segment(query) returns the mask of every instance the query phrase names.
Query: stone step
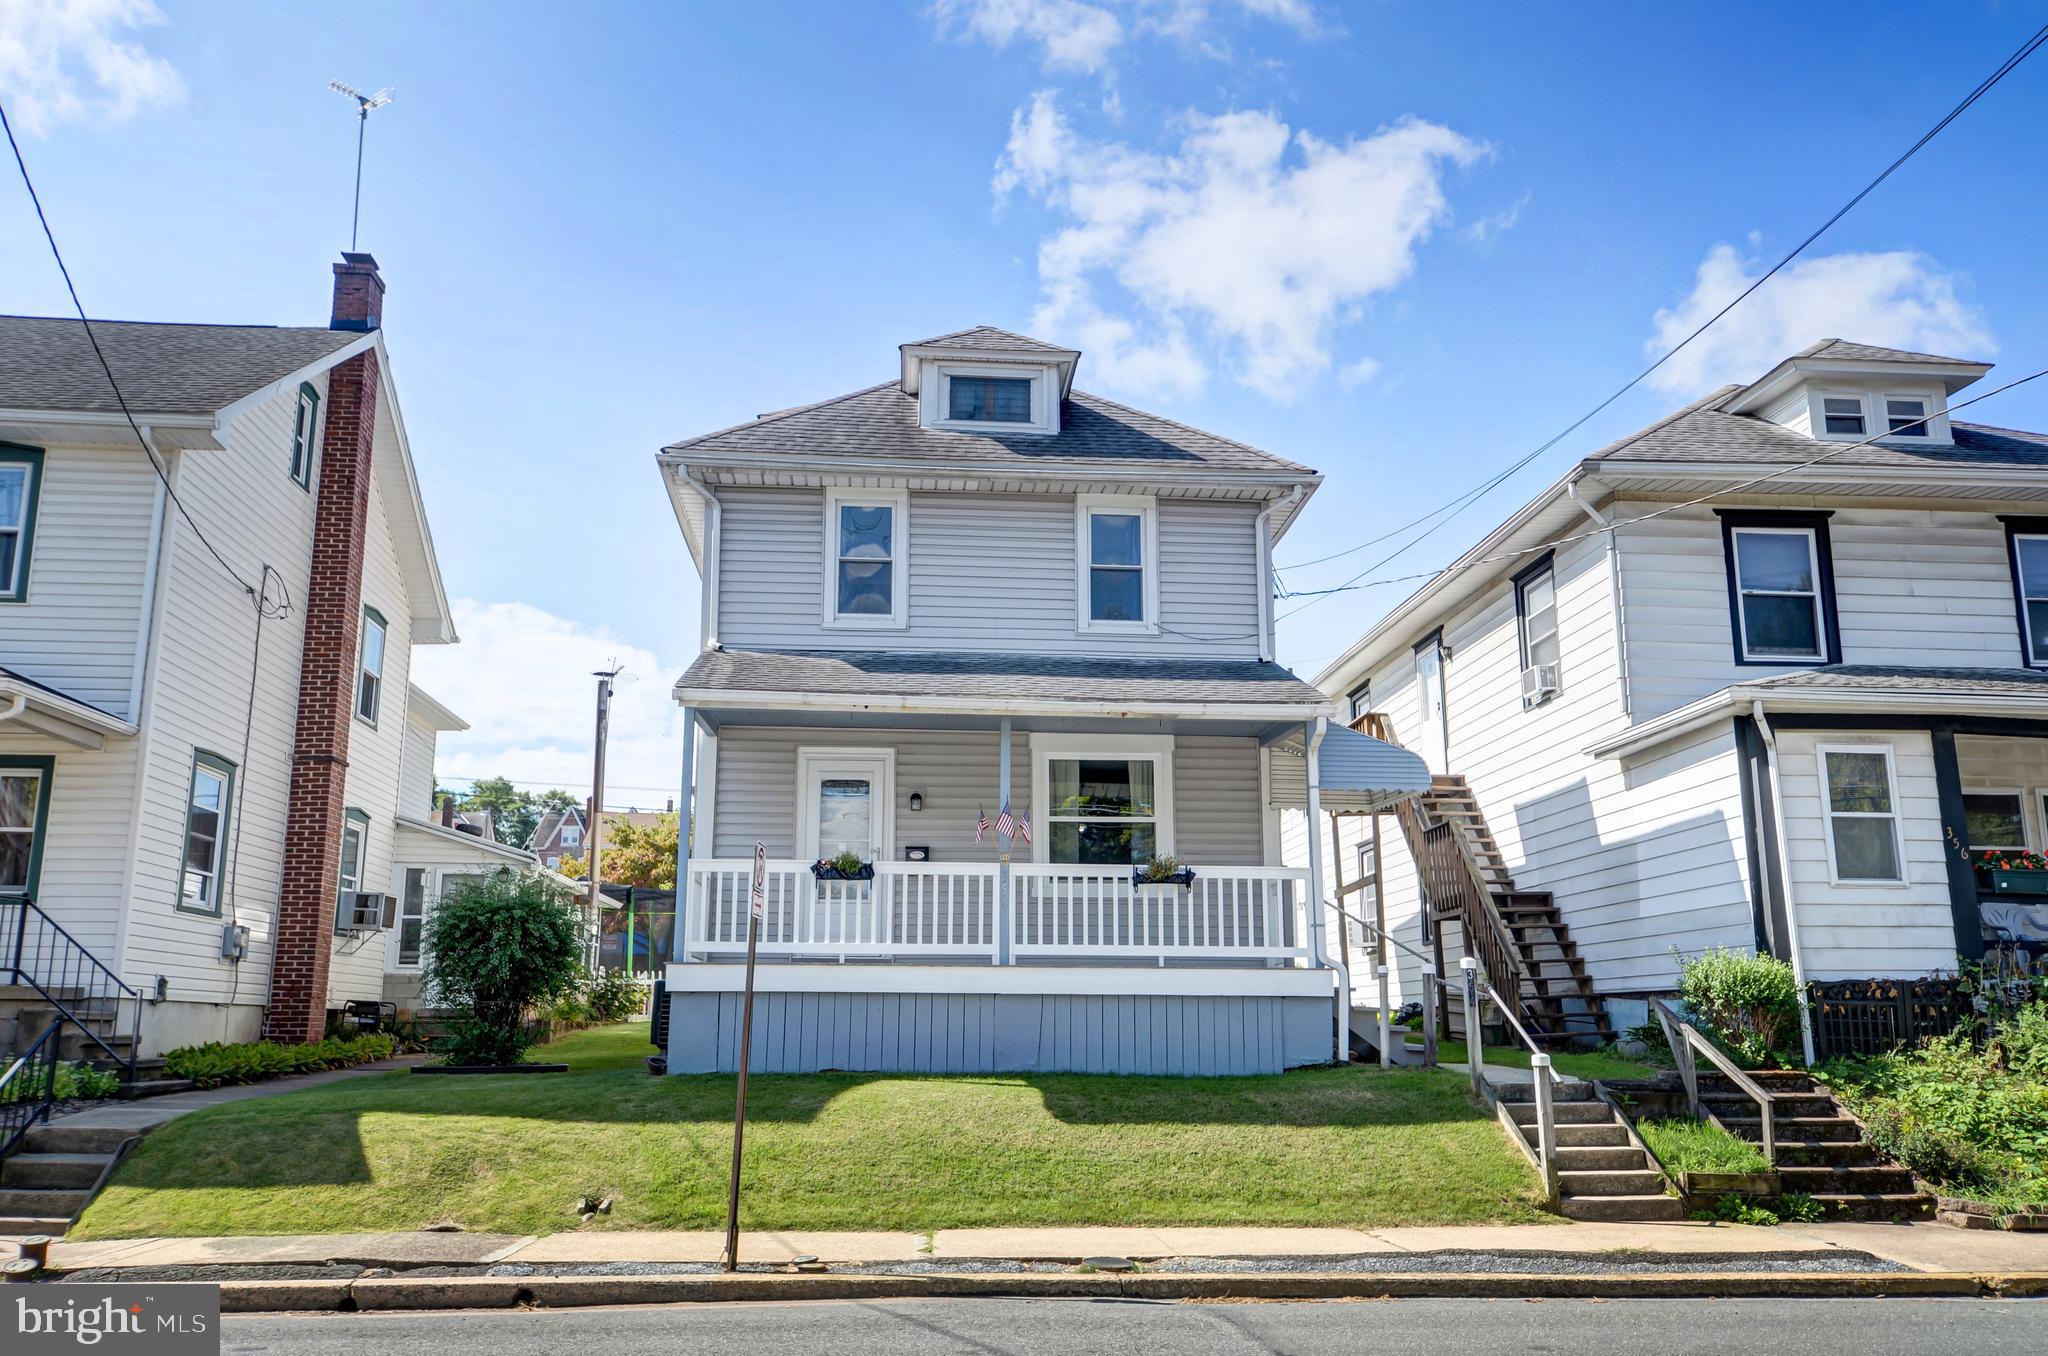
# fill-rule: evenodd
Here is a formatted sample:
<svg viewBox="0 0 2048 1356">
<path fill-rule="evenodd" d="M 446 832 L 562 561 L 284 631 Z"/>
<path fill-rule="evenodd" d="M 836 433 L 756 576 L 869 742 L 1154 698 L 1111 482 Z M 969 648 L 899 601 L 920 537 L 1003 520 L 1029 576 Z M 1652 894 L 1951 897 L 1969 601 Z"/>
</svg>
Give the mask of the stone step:
<svg viewBox="0 0 2048 1356">
<path fill-rule="evenodd" d="M 1565 1101 L 1553 1099 L 1553 1122 L 1558 1125 L 1588 1125 L 1612 1123 L 1614 1110 L 1605 1103 L 1595 1100 Z M 1537 1108 L 1533 1102 L 1507 1102 L 1510 1117 L 1519 1125 L 1534 1126 L 1537 1122 Z"/>
<path fill-rule="evenodd" d="M 1559 1170 L 1560 1189 L 1566 1198 L 1580 1198 L 1590 1196 L 1641 1196 L 1659 1193 L 1665 1185 L 1661 1174 L 1646 1167 L 1640 1167 L 1634 1170 Z"/>
<path fill-rule="evenodd" d="M 1560 1201 L 1560 1211 L 1566 1218 L 1592 1222 L 1676 1222 L 1685 1219 L 1683 1203 L 1673 1196 L 1659 1194 L 1567 1197 Z"/>
<path fill-rule="evenodd" d="M 70 1226 L 70 1217 L 52 1217 L 9 1215 L 0 1215 L 0 1237 L 24 1237 L 34 1235 L 62 1236 Z"/>
<path fill-rule="evenodd" d="M 1781 1163 L 1778 1170 L 1783 1189 L 1818 1196 L 1822 1194 L 1886 1194 L 1911 1193 L 1916 1190 L 1911 1171 L 1895 1165 L 1839 1166 L 1786 1165 Z"/>
<path fill-rule="evenodd" d="M 1631 1144 L 1623 1147 L 1592 1147 L 1559 1145 L 1557 1158 L 1561 1171 L 1608 1171 L 1641 1169 L 1645 1163 L 1644 1153 Z"/>
<path fill-rule="evenodd" d="M 1810 1193 L 1813 1199 L 1824 1208 L 1828 1219 L 1867 1220 L 1905 1220 L 1934 1218 L 1935 1202 L 1932 1197 L 1918 1192 L 1852 1193 Z"/>
<path fill-rule="evenodd" d="M 75 1154 L 25 1152 L 13 1154 L 0 1162 L 0 1188 L 57 1189 L 91 1190 L 112 1159 L 111 1154 Z"/>
<path fill-rule="evenodd" d="M 1876 1149 L 1858 1140 L 1822 1141 L 1788 1141 L 1780 1139 L 1775 1143 L 1780 1166 L 1831 1166 L 1854 1167 L 1880 1164 L 1882 1160 Z"/>
<path fill-rule="evenodd" d="M 1780 1143 L 1793 1142 L 1861 1142 L 1860 1126 L 1850 1118 L 1838 1116 L 1816 1117 L 1774 1117 L 1774 1134 Z M 1722 1114 L 1717 1117 L 1729 1132 L 1752 1143 L 1761 1143 L 1761 1120 L 1753 1115 L 1748 1117 Z"/>
<path fill-rule="evenodd" d="M 24 1139 L 24 1150 L 33 1153 L 72 1155 L 89 1155 L 112 1154 L 126 1140 L 143 1132 L 129 1127 L 93 1125 L 69 1125 L 63 1120 L 33 1128 Z"/>
<path fill-rule="evenodd" d="M 1623 1126 L 1611 1122 L 1606 1124 L 1586 1124 L 1560 1125 L 1556 1127 L 1556 1141 L 1559 1148 L 1616 1147 L 1632 1147 L 1627 1131 Z"/>
<path fill-rule="evenodd" d="M 60 1217 L 68 1221 L 84 1204 L 88 1193 L 87 1189 L 40 1189 L 0 1187 L 0 1216 L 29 1216 L 41 1218 Z"/>
<path fill-rule="evenodd" d="M 141 1079 L 123 1084 L 116 1095 L 121 1099 L 132 1100 L 192 1090 L 198 1086 L 195 1081 L 181 1079 Z"/>
<path fill-rule="evenodd" d="M 1834 1101 L 1825 1095 L 1807 1096 L 1776 1097 L 1773 1104 L 1773 1119 L 1830 1117 L 1838 1114 L 1839 1109 Z M 1704 1108 L 1725 1119 L 1730 1116 L 1756 1117 L 1757 1112 L 1756 1102 L 1744 1094 L 1709 1094 L 1702 1092 L 1701 1101 Z"/>
</svg>

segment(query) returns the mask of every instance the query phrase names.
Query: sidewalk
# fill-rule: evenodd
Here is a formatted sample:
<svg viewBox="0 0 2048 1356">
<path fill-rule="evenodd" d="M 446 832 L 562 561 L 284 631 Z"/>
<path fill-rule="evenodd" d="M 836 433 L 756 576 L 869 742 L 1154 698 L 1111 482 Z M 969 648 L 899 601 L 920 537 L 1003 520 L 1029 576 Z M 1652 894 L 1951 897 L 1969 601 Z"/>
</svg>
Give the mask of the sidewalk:
<svg viewBox="0 0 2048 1356">
<path fill-rule="evenodd" d="M 1918 1272 L 2048 1272 L 2048 1234 L 1965 1231 L 1934 1224 L 1839 1223 L 1761 1228 L 1731 1225 L 1582 1223 L 1561 1225 L 1402 1227 L 1382 1229 L 1163 1228 L 977 1229 L 913 1233 L 744 1233 L 741 1258 L 750 1263 L 786 1263 L 802 1255 L 842 1264 L 918 1263 L 928 1268 L 967 1259 L 1074 1263 L 1089 1257 L 1114 1256 L 1149 1262 L 1170 1258 L 1328 1258 L 1367 1255 L 1466 1253 L 1561 1256 L 1586 1260 L 1623 1253 L 1630 1263 L 1696 1258 L 1839 1253 L 1864 1254 Z M 492 1234 L 420 1233 L 125 1240 L 55 1244 L 48 1265 L 57 1270 L 191 1266 L 353 1265 L 396 1269 L 453 1266 L 714 1263 L 724 1240 L 719 1232 L 580 1231 L 537 1238 Z"/>
<path fill-rule="evenodd" d="M 256 1083 L 182 1092 L 128 1102 L 116 1102 L 56 1117 L 47 1123 L 52 1128 L 115 1128 L 143 1134 L 180 1115 L 218 1105 L 286 1094 L 358 1077 L 393 1072 L 424 1061 L 426 1056 L 403 1056 L 344 1069 L 284 1077 Z"/>
</svg>

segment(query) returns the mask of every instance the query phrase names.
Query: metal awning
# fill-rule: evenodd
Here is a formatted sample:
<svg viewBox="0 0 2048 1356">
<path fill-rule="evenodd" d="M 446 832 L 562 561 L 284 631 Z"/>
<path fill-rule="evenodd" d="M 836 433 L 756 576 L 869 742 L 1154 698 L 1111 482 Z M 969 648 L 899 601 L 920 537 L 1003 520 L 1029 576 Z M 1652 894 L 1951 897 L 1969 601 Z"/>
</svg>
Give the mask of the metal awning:
<svg viewBox="0 0 2048 1356">
<path fill-rule="evenodd" d="M 1371 813 L 1383 811 L 1429 790 L 1432 774 L 1421 758 L 1404 748 L 1331 723 L 1319 748 L 1320 799 L 1324 813 Z M 1275 755 L 1271 762 L 1271 805 L 1276 808 L 1304 809 L 1306 804 L 1305 728 L 1293 727 L 1269 743 Z"/>
</svg>

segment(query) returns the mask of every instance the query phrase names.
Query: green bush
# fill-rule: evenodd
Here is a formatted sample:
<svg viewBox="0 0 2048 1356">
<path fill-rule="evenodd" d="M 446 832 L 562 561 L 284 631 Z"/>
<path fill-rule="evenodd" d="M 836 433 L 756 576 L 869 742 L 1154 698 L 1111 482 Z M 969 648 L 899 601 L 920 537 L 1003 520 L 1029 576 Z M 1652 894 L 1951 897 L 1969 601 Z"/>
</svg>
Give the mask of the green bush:
<svg viewBox="0 0 2048 1356">
<path fill-rule="evenodd" d="M 516 1064 L 535 1039 L 526 1018 L 576 991 L 584 948 L 583 932 L 567 891 L 541 875 L 500 875 L 461 883 L 428 917 L 424 942 L 423 986 L 428 1002 L 453 1014 L 454 1035 L 447 1050 L 448 1062 L 455 1064 Z"/>
<path fill-rule="evenodd" d="M 1771 1169 L 1759 1149 L 1709 1122 L 1682 1118 L 1640 1121 L 1636 1127 L 1640 1137 L 1670 1173 L 1763 1173 Z"/>
<path fill-rule="evenodd" d="M 1774 958 L 1717 946 L 1696 956 L 1679 958 L 1679 995 L 1690 1012 L 1744 1067 L 1764 1067 L 1781 1062 L 1798 1029 L 1798 984 L 1791 964 Z"/>
<path fill-rule="evenodd" d="M 267 1041 L 247 1044 L 213 1043 L 178 1048 L 165 1054 L 165 1076 L 191 1080 L 205 1088 L 261 1081 L 276 1077 L 344 1068 L 392 1057 L 398 1046 L 390 1035 L 375 1033 L 348 1037 L 329 1037 L 318 1042 L 289 1044 Z"/>
<path fill-rule="evenodd" d="M 63 1101 L 96 1100 L 113 1096 L 119 1088 L 119 1078 L 113 1073 L 99 1070 L 83 1063 L 61 1062 L 53 1066 L 54 1098 Z M 19 1101 L 40 1100 L 43 1080 L 38 1067 L 24 1069 L 0 1090 L 0 1104 L 12 1104 Z"/>
<path fill-rule="evenodd" d="M 646 999 L 646 989 L 622 972 L 601 970 L 588 978 L 583 991 L 582 1000 L 592 1020 L 604 1023 L 620 1022 L 639 1016 Z"/>
</svg>

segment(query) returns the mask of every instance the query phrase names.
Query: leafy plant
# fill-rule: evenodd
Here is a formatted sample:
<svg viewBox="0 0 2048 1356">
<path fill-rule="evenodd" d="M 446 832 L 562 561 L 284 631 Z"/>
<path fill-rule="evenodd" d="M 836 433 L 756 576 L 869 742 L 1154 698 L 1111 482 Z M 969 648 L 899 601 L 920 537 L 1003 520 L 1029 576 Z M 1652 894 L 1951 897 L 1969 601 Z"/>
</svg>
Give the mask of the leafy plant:
<svg viewBox="0 0 2048 1356">
<path fill-rule="evenodd" d="M 1741 1065 L 1762 1068 L 1782 1061 L 1798 1022 L 1798 982 L 1790 964 L 1772 957 L 1717 946 L 1695 956 L 1679 958 L 1679 995 L 1690 1011 Z"/>
<path fill-rule="evenodd" d="M 314 1043 L 282 1044 L 277 1042 L 235 1043 L 216 1042 L 174 1049 L 165 1055 L 165 1072 L 168 1077 L 192 1080 L 204 1088 L 255 1082 L 281 1076 L 343 1068 L 392 1057 L 398 1046 L 389 1034 L 373 1033 L 350 1037 L 330 1037 Z"/>
<path fill-rule="evenodd" d="M 433 1005 L 453 1012 L 454 1035 L 446 1057 L 455 1064 L 515 1064 L 535 1040 L 526 1016 L 576 990 L 585 940 L 568 892 L 541 875 L 500 875 L 462 882 L 427 918 L 422 990 Z"/>
<path fill-rule="evenodd" d="M 582 997 L 592 1020 L 605 1023 L 615 1023 L 638 1016 L 646 1000 L 646 990 L 621 971 L 601 970 L 589 976 Z"/>
<path fill-rule="evenodd" d="M 1136 868 L 1143 880 L 1149 883 L 1167 883 L 1173 881 L 1188 868 L 1178 859 L 1169 855 L 1154 858 Z"/>
<path fill-rule="evenodd" d="M 116 1075 L 82 1063 L 60 1062 L 52 1067 L 53 1096 L 60 1101 L 97 1100 L 114 1096 L 120 1085 Z M 20 1101 L 41 1100 L 42 1083 L 35 1066 L 30 1066 L 0 1090 L 0 1104 L 10 1104 Z"/>
<path fill-rule="evenodd" d="M 2048 856 L 2029 851 L 1991 852 L 1978 858 L 1976 864 L 1979 868 L 1995 871 L 2048 871 Z"/>
<path fill-rule="evenodd" d="M 852 876 L 861 871 L 867 864 L 856 852 L 846 850 L 827 858 L 820 858 L 820 865 L 843 876 Z"/>
<path fill-rule="evenodd" d="M 1782 1195 L 1775 1203 L 1774 1208 L 1781 1221 L 1795 1223 L 1817 1223 L 1825 1219 L 1826 1211 L 1823 1205 L 1808 1194 L 1795 1192 Z"/>
<path fill-rule="evenodd" d="M 1757 1148 L 1712 1123 L 1684 1118 L 1640 1121 L 1636 1127 L 1643 1140 L 1667 1170 L 1673 1173 L 1761 1173 L 1769 1171 L 1769 1163 Z"/>
<path fill-rule="evenodd" d="M 1780 1222 L 1778 1215 L 1756 1200 L 1729 1192 L 1721 1196 L 1710 1209 L 1693 1212 L 1693 1219 L 1766 1227 L 1775 1226 Z"/>
</svg>

